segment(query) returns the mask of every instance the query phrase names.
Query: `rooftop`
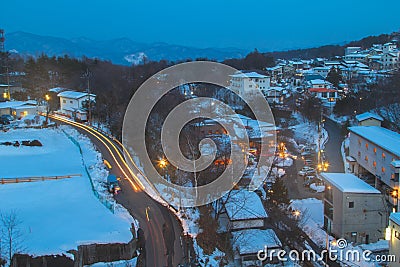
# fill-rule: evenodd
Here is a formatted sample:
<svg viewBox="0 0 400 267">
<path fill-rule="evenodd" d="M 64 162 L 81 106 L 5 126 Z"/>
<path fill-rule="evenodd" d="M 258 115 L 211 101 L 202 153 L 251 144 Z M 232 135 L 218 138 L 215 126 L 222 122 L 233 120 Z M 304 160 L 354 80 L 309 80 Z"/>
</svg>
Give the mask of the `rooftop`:
<svg viewBox="0 0 400 267">
<path fill-rule="evenodd" d="M 13 108 L 25 105 L 36 105 L 36 101 L 30 100 L 26 101 L 12 101 L 0 102 L 0 109 L 9 108 Z"/>
<path fill-rule="evenodd" d="M 376 114 L 368 112 L 367 112 L 360 114 L 356 116 L 357 121 L 363 121 L 371 118 L 381 121 L 385 120 L 382 117 Z"/>
<path fill-rule="evenodd" d="M 232 233 L 233 237 L 233 240 L 235 240 L 235 246 L 238 250 L 240 255 L 244 255 L 253 254 L 257 253 L 261 248 L 262 250 L 265 246 L 268 248 L 278 248 L 282 246 L 281 242 L 272 229 L 263 230 L 257 229 L 248 229 L 240 231 L 236 231 Z"/>
<path fill-rule="evenodd" d="M 59 93 L 63 91 L 73 91 L 71 90 L 66 88 L 58 87 L 54 87 L 56 88 L 52 88 L 48 90 L 50 92 Z"/>
<path fill-rule="evenodd" d="M 78 99 L 89 96 L 87 95 L 89 94 L 85 92 L 69 91 L 64 91 L 60 93 L 56 96 L 61 97 L 73 99 Z M 93 94 L 90 95 L 93 97 L 95 97 L 95 95 Z"/>
<path fill-rule="evenodd" d="M 333 186 L 337 188 L 342 192 L 349 193 L 354 193 L 375 194 L 380 194 L 380 191 L 368 184 L 354 175 L 349 173 L 321 173 L 322 178 Z"/>
<path fill-rule="evenodd" d="M 240 72 L 239 73 L 235 73 L 235 74 L 229 76 L 236 78 L 267 78 L 270 76 L 263 75 L 256 72 L 250 72 L 246 73 Z"/>
<path fill-rule="evenodd" d="M 228 216 L 230 220 L 241 220 L 258 219 L 262 219 L 269 218 L 264 208 L 260 198 L 255 192 L 246 190 L 233 190 L 228 194 L 224 196 L 224 200 L 226 200 L 225 207 Z"/>
<path fill-rule="evenodd" d="M 336 92 L 336 90 L 335 89 L 323 88 L 309 88 L 309 90 L 308 88 L 309 92 L 318 92 L 322 93 L 327 92 Z"/>
<path fill-rule="evenodd" d="M 400 212 L 395 212 L 397 213 L 391 213 L 390 216 L 390 220 L 391 220 L 397 224 L 400 225 Z"/>
<path fill-rule="evenodd" d="M 348 128 L 350 132 L 354 133 L 366 139 L 380 147 L 394 154 L 400 158 L 400 146 L 396 145 L 400 143 L 400 134 L 379 126 L 355 126 Z"/>
</svg>

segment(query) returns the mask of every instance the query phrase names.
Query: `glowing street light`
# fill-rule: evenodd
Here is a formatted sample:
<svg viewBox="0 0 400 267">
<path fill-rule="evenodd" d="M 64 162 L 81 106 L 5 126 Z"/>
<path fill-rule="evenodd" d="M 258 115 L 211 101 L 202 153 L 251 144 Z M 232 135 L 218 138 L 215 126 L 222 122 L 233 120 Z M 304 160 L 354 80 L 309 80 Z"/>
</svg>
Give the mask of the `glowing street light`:
<svg viewBox="0 0 400 267">
<path fill-rule="evenodd" d="M 164 169 L 167 165 L 168 164 L 166 160 L 165 159 L 161 159 L 159 162 L 159 166 Z"/>
<path fill-rule="evenodd" d="M 46 101 L 49 101 L 50 99 L 50 97 L 47 93 L 45 96 Z"/>
</svg>

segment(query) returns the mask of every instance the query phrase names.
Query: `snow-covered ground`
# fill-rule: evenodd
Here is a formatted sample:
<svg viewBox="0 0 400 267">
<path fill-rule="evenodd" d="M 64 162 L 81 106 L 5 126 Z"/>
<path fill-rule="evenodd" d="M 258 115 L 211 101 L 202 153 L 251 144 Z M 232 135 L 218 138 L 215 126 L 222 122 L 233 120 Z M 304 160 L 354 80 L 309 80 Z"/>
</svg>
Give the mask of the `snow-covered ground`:
<svg viewBox="0 0 400 267">
<path fill-rule="evenodd" d="M 322 247 L 326 247 L 326 236 L 327 238 L 326 232 L 322 229 L 323 225 L 323 202 L 315 198 L 307 198 L 309 199 L 292 200 L 290 206 L 293 210 L 299 210 L 301 215 L 301 220 L 300 224 L 303 230 L 318 246 Z M 330 237 L 330 241 L 334 239 L 333 237 Z"/>
<path fill-rule="evenodd" d="M 318 128 L 316 124 L 303 119 L 299 113 L 293 113 L 293 117 L 299 122 L 297 124 L 289 127 L 294 133 L 294 139 L 298 142 L 308 144 L 313 144 L 317 145 L 319 141 Z M 321 149 L 323 149 L 328 139 L 328 133 L 323 127 L 321 130 Z M 316 146 L 316 149 L 318 149 L 318 146 Z"/>
<path fill-rule="evenodd" d="M 79 244 L 119 242 L 128 242 L 132 237 L 130 230 L 131 224 L 135 221 L 123 207 L 117 206 L 114 214 L 108 209 L 94 196 L 90 182 L 85 170 L 84 163 L 88 168 L 90 174 L 97 180 L 105 179 L 107 174 L 102 163 L 100 154 L 94 150 L 89 140 L 82 137 L 74 130 L 66 126 L 62 128 L 77 138 L 82 148 L 83 159 L 78 148 L 65 134 L 61 129 L 18 129 L 0 133 L 0 142 L 37 139 L 42 143 L 43 147 L 17 147 L 0 145 L 0 159 L 4 166 L 0 171 L 0 177 L 43 176 L 78 174 L 83 176 L 59 180 L 0 185 L 0 210 L 4 215 L 14 211 L 21 223 L 19 227 L 22 234 L 22 246 L 26 248 L 23 252 L 35 255 L 54 254 L 62 254 L 71 249 L 76 249 Z"/>
</svg>

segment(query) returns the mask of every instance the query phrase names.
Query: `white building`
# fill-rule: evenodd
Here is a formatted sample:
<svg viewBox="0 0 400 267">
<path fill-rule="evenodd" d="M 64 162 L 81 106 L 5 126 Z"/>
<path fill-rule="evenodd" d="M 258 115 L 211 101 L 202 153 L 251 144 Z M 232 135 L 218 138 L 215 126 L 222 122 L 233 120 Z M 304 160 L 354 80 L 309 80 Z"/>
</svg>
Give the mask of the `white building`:
<svg viewBox="0 0 400 267">
<path fill-rule="evenodd" d="M 365 243 L 376 242 L 384 237 L 384 230 L 387 224 L 388 214 L 386 204 L 381 192 L 352 174 L 346 173 L 321 173 L 326 188 L 324 196 L 324 227 L 328 233 L 332 234 L 338 238 L 344 238 L 349 241 L 357 243 Z"/>
<path fill-rule="evenodd" d="M 389 42 L 390 43 L 385 43 L 382 48 L 384 54 L 385 53 L 389 53 L 395 51 L 397 49 L 397 45 L 393 43 Z"/>
<path fill-rule="evenodd" d="M 229 76 L 231 77 L 230 84 L 230 89 L 239 94 L 250 94 L 254 93 L 256 89 L 263 90 L 268 89 L 270 86 L 270 77 L 265 75 L 260 74 L 256 72 L 252 72 L 246 73 L 239 72 Z"/>
<path fill-rule="evenodd" d="M 387 201 L 394 211 L 398 211 L 399 199 L 398 201 L 399 188 L 400 154 L 400 134 L 378 126 L 357 126 L 353 127 L 349 127 L 350 134 L 349 141 L 349 155 L 348 160 L 350 164 L 350 171 L 366 179 L 370 178 L 370 183 L 372 184 L 384 194 Z"/>
<path fill-rule="evenodd" d="M 400 55 L 399 51 L 395 51 L 388 53 L 384 53 L 381 58 L 381 61 L 384 69 L 395 69 L 399 67 L 399 55 Z"/>
<path fill-rule="evenodd" d="M 360 51 L 361 51 L 361 47 L 346 47 L 345 50 L 345 55 L 356 53 Z"/>
<path fill-rule="evenodd" d="M 6 114 L 14 116 L 14 118 L 19 119 L 24 117 L 28 115 L 35 115 L 39 112 L 43 112 L 46 108 L 42 106 L 38 106 L 36 101 L 32 100 L 28 100 L 30 101 L 14 101 L 0 102 L 0 115 Z"/>
<path fill-rule="evenodd" d="M 390 215 L 389 222 L 389 226 L 387 230 L 390 235 L 386 238 L 389 239 L 389 255 L 394 255 L 396 256 L 396 260 L 395 262 L 391 262 L 389 263 L 389 267 L 400 267 L 400 214 L 398 211 L 397 213 L 393 213 Z"/>
<path fill-rule="evenodd" d="M 87 116 L 84 104 L 87 101 L 95 102 L 96 95 L 92 94 L 89 95 L 88 93 L 72 91 L 63 91 L 57 95 L 60 99 L 60 112 L 72 118 L 75 118 L 79 120 L 85 121 L 87 120 Z"/>
</svg>

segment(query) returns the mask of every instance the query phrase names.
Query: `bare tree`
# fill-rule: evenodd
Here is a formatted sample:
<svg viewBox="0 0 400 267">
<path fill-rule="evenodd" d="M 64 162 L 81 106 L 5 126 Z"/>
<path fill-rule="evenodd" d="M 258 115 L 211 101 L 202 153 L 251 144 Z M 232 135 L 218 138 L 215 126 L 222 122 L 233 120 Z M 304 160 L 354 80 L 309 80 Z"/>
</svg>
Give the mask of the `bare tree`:
<svg viewBox="0 0 400 267">
<path fill-rule="evenodd" d="M 23 252 L 23 247 L 22 243 L 23 235 L 20 229 L 21 223 L 22 223 L 19 219 L 15 210 L 13 210 L 7 213 L 0 213 L 1 240 L 4 240 L 4 245 L 7 255 L 9 262 L 11 261 L 13 254 Z"/>
</svg>

